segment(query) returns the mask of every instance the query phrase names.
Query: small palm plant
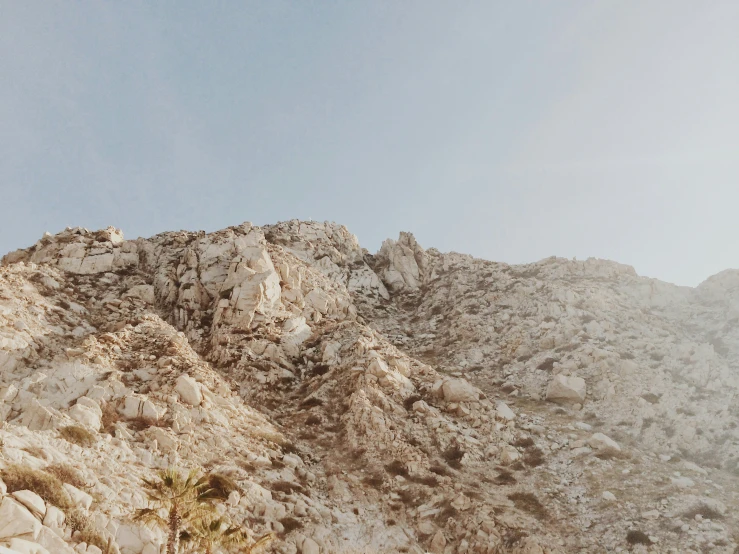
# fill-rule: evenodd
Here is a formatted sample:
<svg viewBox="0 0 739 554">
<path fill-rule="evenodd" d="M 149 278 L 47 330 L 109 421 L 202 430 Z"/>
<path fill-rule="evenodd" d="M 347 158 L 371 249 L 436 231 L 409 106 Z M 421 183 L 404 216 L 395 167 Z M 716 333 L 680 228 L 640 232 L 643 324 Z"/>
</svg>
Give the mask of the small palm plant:
<svg viewBox="0 0 739 554">
<path fill-rule="evenodd" d="M 167 529 L 168 535 L 167 554 L 180 554 L 180 538 L 185 526 L 191 523 L 205 518 L 214 513 L 213 500 L 221 499 L 219 493 L 210 487 L 207 477 L 197 478 L 198 470 L 191 470 L 185 478 L 175 467 L 158 472 L 157 479 L 143 479 L 150 506 L 136 511 L 134 519 L 150 525 L 152 524 Z M 166 512 L 166 518 L 160 515 L 161 511 Z"/>
<path fill-rule="evenodd" d="M 192 545 L 193 552 L 208 554 L 213 554 L 215 548 L 220 547 L 230 548 L 235 547 L 245 554 L 252 554 L 257 548 L 270 542 L 274 537 L 271 533 L 260 538 L 253 544 L 246 546 L 251 540 L 249 534 L 241 527 L 231 525 L 229 521 L 222 517 L 206 517 L 193 522 L 183 534 L 182 541 Z"/>
</svg>

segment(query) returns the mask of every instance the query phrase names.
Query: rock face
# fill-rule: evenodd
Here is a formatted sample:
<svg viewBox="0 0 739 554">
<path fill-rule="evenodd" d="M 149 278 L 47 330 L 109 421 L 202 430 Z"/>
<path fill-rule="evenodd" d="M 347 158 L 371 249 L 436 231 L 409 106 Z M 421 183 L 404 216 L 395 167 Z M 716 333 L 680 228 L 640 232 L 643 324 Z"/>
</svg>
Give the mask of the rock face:
<svg viewBox="0 0 739 554">
<path fill-rule="evenodd" d="M 346 228 L 330 223 L 291 221 L 259 228 L 248 223 L 213 233 L 173 232 L 127 242 L 119 230 L 68 229 L 4 257 L 0 271 L 0 552 L 101 552 L 73 531 L 83 517 L 118 554 L 160 553 L 167 532 L 142 526 L 131 515 L 147 503 L 142 480 L 167 467 L 194 468 L 224 477 L 235 484 L 217 508 L 231 523 L 277 536 L 264 553 L 556 553 L 636 550 L 633 537 L 649 537 L 654 552 L 734 552 L 736 545 L 739 443 L 735 421 L 739 355 L 739 271 L 725 271 L 692 290 L 639 277 L 630 267 L 599 260 L 580 262 L 552 258 L 524 266 L 510 266 L 421 247 L 408 232 L 370 256 Z M 51 474 L 65 480 L 55 497 L 38 484 Z M 36 480 L 18 480 L 17 466 L 37 473 Z"/>
</svg>

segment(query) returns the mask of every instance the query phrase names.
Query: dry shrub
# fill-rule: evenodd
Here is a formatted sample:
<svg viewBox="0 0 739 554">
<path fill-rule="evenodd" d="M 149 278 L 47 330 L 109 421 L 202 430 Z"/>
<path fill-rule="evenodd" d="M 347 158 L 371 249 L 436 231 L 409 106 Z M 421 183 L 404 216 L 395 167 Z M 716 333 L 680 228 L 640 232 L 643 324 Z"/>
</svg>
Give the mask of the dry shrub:
<svg viewBox="0 0 739 554">
<path fill-rule="evenodd" d="M 32 456 L 42 459 L 46 459 L 45 453 L 44 449 L 33 446 L 25 447 L 21 449 L 26 452 Z"/>
<path fill-rule="evenodd" d="M 704 503 L 699 503 L 682 514 L 682 517 L 692 520 L 694 519 L 696 515 L 701 515 L 704 519 L 717 520 L 724 519 L 724 515 Z"/>
<path fill-rule="evenodd" d="M 54 464 L 45 468 L 44 471 L 56 477 L 61 481 L 80 489 L 88 488 L 88 485 L 79 472 L 68 464 Z"/>
<path fill-rule="evenodd" d="M 465 453 L 459 446 L 452 446 L 443 452 L 443 457 L 449 466 L 455 469 L 461 469 L 461 461 Z"/>
<path fill-rule="evenodd" d="M 71 443 L 78 445 L 78 446 L 88 448 L 93 446 L 97 441 L 97 437 L 92 433 L 83 427 L 74 425 L 61 428 L 59 432 L 61 437 Z"/>
<path fill-rule="evenodd" d="M 395 460 L 385 466 L 385 470 L 390 474 L 395 476 L 399 475 L 408 478 L 408 471 L 402 461 Z"/>
<path fill-rule="evenodd" d="M 602 460 L 625 459 L 629 459 L 630 457 L 628 453 L 611 448 L 600 450 L 594 456 Z"/>
<path fill-rule="evenodd" d="M 641 531 L 637 530 L 632 530 L 627 533 L 626 539 L 628 543 L 632 545 L 636 544 L 651 545 L 652 543 L 647 534 Z"/>
<path fill-rule="evenodd" d="M 135 431 L 142 431 L 149 428 L 154 427 L 160 427 L 165 428 L 170 426 L 162 421 L 154 418 L 142 416 L 137 416 L 127 420 L 128 427 Z"/>
<path fill-rule="evenodd" d="M 517 481 L 513 475 L 509 472 L 505 470 L 500 470 L 494 481 L 498 485 L 511 485 L 516 483 Z"/>
<path fill-rule="evenodd" d="M 552 358 L 547 358 L 537 366 L 537 370 L 552 371 L 553 369 L 554 363 L 559 361 L 559 360 Z"/>
<path fill-rule="evenodd" d="M 441 506 L 441 510 L 436 516 L 436 520 L 441 523 L 446 522 L 449 518 L 453 518 L 457 516 L 458 512 L 452 505 L 452 500 L 446 499 Z"/>
<path fill-rule="evenodd" d="M 209 488 L 213 490 L 220 498 L 227 498 L 234 491 L 239 491 L 241 490 L 237 483 L 230 477 L 221 473 L 213 473 L 208 475 L 208 480 Z"/>
<path fill-rule="evenodd" d="M 85 543 L 96 546 L 105 552 L 107 549 L 107 542 L 100 531 L 96 528 L 89 516 L 80 509 L 75 508 L 69 511 L 66 517 L 66 523 L 72 531 L 74 535 L 74 539 L 79 543 Z"/>
<path fill-rule="evenodd" d="M 508 498 L 513 501 L 516 507 L 533 515 L 538 518 L 543 520 L 548 518 L 548 514 L 546 509 L 534 494 L 526 492 L 515 492 L 508 495 Z"/>
<path fill-rule="evenodd" d="M 312 376 L 320 376 L 325 374 L 329 372 L 330 371 L 330 367 L 329 366 L 325 364 L 319 363 L 314 366 L 311 370 L 311 371 Z"/>
<path fill-rule="evenodd" d="M 117 411 L 115 406 L 111 403 L 106 403 L 102 409 L 101 426 L 104 432 L 114 436 L 115 424 L 121 420 L 121 416 Z"/>
<path fill-rule="evenodd" d="M 422 396 L 416 394 L 410 396 L 403 401 L 404 406 L 407 411 L 411 411 L 415 402 L 422 400 Z"/>
<path fill-rule="evenodd" d="M 450 475 L 450 471 L 444 466 L 439 464 L 432 464 L 429 469 L 431 472 L 441 476 L 446 476 Z"/>
<path fill-rule="evenodd" d="M 29 490 L 39 495 L 44 501 L 53 505 L 65 511 L 74 507 L 71 499 L 68 494 L 64 489 L 62 481 L 57 477 L 46 472 L 32 469 L 21 465 L 11 464 L 4 469 L 0 470 L 0 477 L 5 483 L 7 487 L 8 493 L 24 490 Z"/>
<path fill-rule="evenodd" d="M 286 481 L 276 481 L 270 485 L 271 490 L 277 492 L 282 492 L 286 494 L 292 494 L 295 492 L 303 492 L 303 487 L 297 483 L 293 483 Z"/>
<path fill-rule="evenodd" d="M 545 463 L 545 455 L 543 451 L 539 448 L 532 448 L 527 450 L 524 454 L 523 458 L 523 462 L 530 467 L 537 467 Z"/>
<path fill-rule="evenodd" d="M 530 437 L 521 437 L 512 442 L 513 446 L 521 448 L 528 448 L 534 446 L 534 440 Z"/>
<path fill-rule="evenodd" d="M 321 420 L 320 416 L 314 415 L 310 415 L 305 421 L 305 425 L 318 425 L 320 424 L 322 420 Z"/>
<path fill-rule="evenodd" d="M 419 498 L 412 490 L 408 489 L 409 490 L 401 490 L 397 491 L 398 496 L 399 496 L 401 501 L 407 505 L 413 506 L 417 506 L 422 503 Z"/>
<path fill-rule="evenodd" d="M 287 517 L 279 520 L 279 522 L 283 525 L 284 529 L 283 534 L 287 534 L 294 530 L 303 528 L 304 524 L 299 520 L 295 518 L 291 517 Z"/>
<path fill-rule="evenodd" d="M 430 487 L 434 487 L 438 486 L 438 480 L 435 476 L 429 475 L 427 476 L 409 476 L 407 477 L 410 481 Z"/>
<path fill-rule="evenodd" d="M 375 474 L 370 476 L 365 477 L 362 481 L 366 484 L 374 488 L 380 490 L 384 482 L 384 477 L 379 474 Z"/>
</svg>

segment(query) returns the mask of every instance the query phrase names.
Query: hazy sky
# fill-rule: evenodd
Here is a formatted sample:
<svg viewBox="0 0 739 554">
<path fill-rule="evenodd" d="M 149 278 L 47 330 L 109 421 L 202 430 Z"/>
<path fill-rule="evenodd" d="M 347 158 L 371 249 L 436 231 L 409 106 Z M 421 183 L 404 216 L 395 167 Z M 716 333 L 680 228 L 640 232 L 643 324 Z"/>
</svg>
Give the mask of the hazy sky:
<svg viewBox="0 0 739 554">
<path fill-rule="evenodd" d="M 200 1 L 108 1 L 0 0 L 0 253 L 34 243 L 45 231 L 56 232 L 69 225 L 121 227 L 129 239 L 175 229 L 214 230 L 247 221 L 260 224 L 295 218 L 336 221 L 347 225 L 371 252 L 402 230 L 413 231 L 421 244 L 511 263 L 530 262 L 552 255 L 608 258 L 633 265 L 642 274 L 690 286 L 725 268 L 739 265 L 739 2 L 682 0 L 482 1 L 390 0 Z"/>
</svg>

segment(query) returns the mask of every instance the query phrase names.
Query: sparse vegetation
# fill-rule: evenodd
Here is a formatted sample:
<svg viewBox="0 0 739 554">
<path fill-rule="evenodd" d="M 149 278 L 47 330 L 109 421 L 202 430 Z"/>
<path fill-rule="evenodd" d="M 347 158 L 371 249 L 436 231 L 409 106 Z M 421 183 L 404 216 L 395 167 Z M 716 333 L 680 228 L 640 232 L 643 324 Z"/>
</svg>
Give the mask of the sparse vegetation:
<svg viewBox="0 0 739 554">
<path fill-rule="evenodd" d="M 411 395 L 403 401 L 404 406 L 406 410 L 411 411 L 414 403 L 419 401 L 423 398 L 419 395 Z"/>
<path fill-rule="evenodd" d="M 399 475 L 404 477 L 408 477 L 408 470 L 402 462 L 398 460 L 395 460 L 389 464 L 385 465 L 385 470 L 390 474 L 394 476 L 398 476 Z"/>
<path fill-rule="evenodd" d="M 66 518 L 66 522 L 73 533 L 73 538 L 79 543 L 85 543 L 89 545 L 93 545 L 99 548 L 105 553 L 107 550 L 107 542 L 100 530 L 95 525 L 88 514 L 77 508 L 68 511 Z"/>
<path fill-rule="evenodd" d="M 653 543 L 649 538 L 644 532 L 637 530 L 632 530 L 627 533 L 626 541 L 631 545 L 641 544 L 649 546 Z"/>
<path fill-rule="evenodd" d="M 724 515 L 704 503 L 699 503 L 682 514 L 682 517 L 692 520 L 697 515 L 701 515 L 704 519 L 717 520 L 724 519 Z"/>
<path fill-rule="evenodd" d="M 380 489 L 384 483 L 384 479 L 382 475 L 378 474 L 374 474 L 369 476 L 368 476 L 363 479 L 363 483 L 364 483 L 376 489 Z"/>
<path fill-rule="evenodd" d="M 0 477 L 5 483 L 9 493 L 24 490 L 29 490 L 37 494 L 45 501 L 65 511 L 74 508 L 72 501 L 68 494 L 64 489 L 62 481 L 56 476 L 46 472 L 15 464 L 11 464 L 0 470 Z"/>
<path fill-rule="evenodd" d="M 443 457 L 449 466 L 455 469 L 461 469 L 461 461 L 465 453 L 459 446 L 452 446 L 443 452 Z"/>
<path fill-rule="evenodd" d="M 228 476 L 221 473 L 210 473 L 207 478 L 209 487 L 217 497 L 226 498 L 234 491 L 239 491 L 240 488 L 233 479 Z"/>
<path fill-rule="evenodd" d="M 196 525 L 215 514 L 212 501 L 223 498 L 219 491 L 210 488 L 208 477 L 197 478 L 198 470 L 191 470 L 185 478 L 176 468 L 169 468 L 158 473 L 155 479 L 144 479 L 143 484 L 149 499 L 150 507 L 137 510 L 134 519 L 150 525 L 155 525 L 167 530 L 168 534 L 167 554 L 178 554 L 180 550 L 181 533 L 192 525 Z M 161 517 L 160 512 L 166 512 L 166 517 Z"/>
<path fill-rule="evenodd" d="M 94 446 L 97 441 L 97 437 L 92 433 L 83 427 L 81 426 L 74 425 L 64 427 L 59 430 L 60 436 L 69 442 L 77 445 L 81 447 L 88 448 Z"/>
<path fill-rule="evenodd" d="M 84 489 L 88 487 L 88 485 L 78 471 L 68 464 L 54 464 L 44 468 L 44 471 L 54 476 L 64 483 L 71 485 L 79 489 Z"/>
<path fill-rule="evenodd" d="M 547 358 L 537 366 L 537 370 L 552 371 L 554 364 L 554 363 L 560 361 L 553 358 Z"/>
<path fill-rule="evenodd" d="M 527 449 L 523 456 L 523 462 L 527 465 L 531 467 L 537 467 L 545 463 L 545 453 L 539 448 L 535 447 Z"/>
<path fill-rule="evenodd" d="M 213 554 L 218 547 L 235 547 L 246 554 L 250 554 L 260 547 L 271 541 L 275 536 L 271 533 L 263 536 L 250 546 L 245 546 L 251 539 L 244 528 L 232 525 L 230 521 L 223 517 L 212 517 L 198 520 L 192 523 L 182 535 L 183 542 L 197 549 L 204 554 Z"/>
<path fill-rule="evenodd" d="M 546 509 L 534 494 L 526 492 L 515 492 L 508 495 L 508 498 L 513 501 L 516 507 L 533 515 L 538 518 L 543 520 L 548 519 L 548 513 Z"/>
<path fill-rule="evenodd" d="M 284 529 L 283 534 L 287 534 L 295 530 L 303 528 L 304 524 L 299 520 L 295 518 L 291 517 L 287 517 L 280 520 L 279 521 L 283 526 Z"/>
</svg>

